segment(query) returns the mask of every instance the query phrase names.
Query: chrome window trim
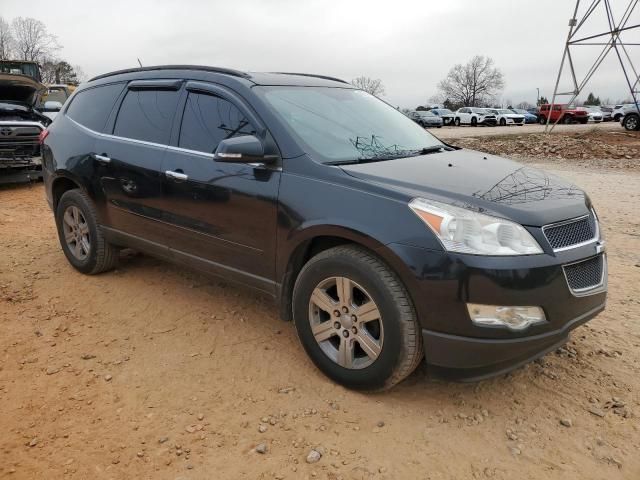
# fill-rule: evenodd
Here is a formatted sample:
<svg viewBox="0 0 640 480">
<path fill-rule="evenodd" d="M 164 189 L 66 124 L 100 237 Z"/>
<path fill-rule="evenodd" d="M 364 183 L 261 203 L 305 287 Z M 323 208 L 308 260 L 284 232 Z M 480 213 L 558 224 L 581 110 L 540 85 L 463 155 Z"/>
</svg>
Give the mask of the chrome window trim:
<svg viewBox="0 0 640 480">
<path fill-rule="evenodd" d="M 66 118 L 82 129 L 83 129 L 93 135 L 103 138 L 125 141 L 158 148 L 163 148 L 174 151 L 197 155 L 216 161 L 213 153 L 202 152 L 164 144 L 160 144 L 146 141 L 97 132 L 79 123 L 68 116 Z M 265 163 L 249 163 L 248 165 L 254 167 L 266 167 Z M 272 167 L 271 169 L 275 171 L 282 171 L 282 167 Z"/>
<path fill-rule="evenodd" d="M 608 267 L 606 253 L 601 254 L 583 259 L 563 265 L 562 268 L 566 283 L 571 293 L 575 297 L 582 297 L 596 294 L 607 291 Z M 595 285 L 588 287 L 578 289 L 574 289 L 570 286 L 565 267 L 581 263 L 590 260 L 599 256 L 600 255 L 602 256 L 602 275 L 599 283 Z"/>
<path fill-rule="evenodd" d="M 564 247 L 552 249 L 554 253 L 556 252 L 560 252 L 582 247 L 582 246 L 589 245 L 598 241 L 600 237 L 600 233 L 599 222 L 594 210 L 592 208 L 591 213 L 570 219 L 545 225 L 542 228 L 543 234 L 548 244 L 551 245 L 545 231 L 547 229 L 578 222 L 593 215 L 595 226 L 595 232 L 594 237 L 586 241 Z"/>
<path fill-rule="evenodd" d="M 97 132 L 79 123 L 70 117 L 66 116 L 66 118 L 82 129 L 93 135 L 103 138 L 108 139 L 125 141 L 158 148 L 165 148 L 170 150 L 199 155 L 213 159 L 213 153 L 209 153 L 187 149 L 179 147 L 136 139 Z"/>
</svg>

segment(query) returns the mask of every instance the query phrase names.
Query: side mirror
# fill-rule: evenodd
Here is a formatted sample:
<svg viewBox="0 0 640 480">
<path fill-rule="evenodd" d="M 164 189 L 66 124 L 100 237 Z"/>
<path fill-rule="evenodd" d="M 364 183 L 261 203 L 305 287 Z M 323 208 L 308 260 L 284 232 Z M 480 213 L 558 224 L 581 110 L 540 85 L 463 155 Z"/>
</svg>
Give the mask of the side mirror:
<svg viewBox="0 0 640 480">
<path fill-rule="evenodd" d="M 235 163 L 272 163 L 278 158 L 274 155 L 265 155 L 262 142 L 256 137 L 252 135 L 246 135 L 244 136 L 234 137 L 222 140 L 218 145 L 214 154 L 214 160 L 218 162 Z"/>
<path fill-rule="evenodd" d="M 44 105 L 42 110 L 48 112 L 59 112 L 63 106 L 61 102 L 55 101 L 45 101 Z"/>
</svg>

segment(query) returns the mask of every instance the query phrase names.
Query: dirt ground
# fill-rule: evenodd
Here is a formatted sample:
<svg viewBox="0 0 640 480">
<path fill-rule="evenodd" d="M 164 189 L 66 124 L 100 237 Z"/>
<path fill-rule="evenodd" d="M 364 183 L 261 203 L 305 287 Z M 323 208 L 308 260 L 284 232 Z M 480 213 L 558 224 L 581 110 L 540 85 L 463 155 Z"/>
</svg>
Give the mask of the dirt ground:
<svg viewBox="0 0 640 480">
<path fill-rule="evenodd" d="M 74 271 L 62 255 L 41 185 L 0 188 L 0 452 L 0 478 L 21 479 L 433 479 L 640 479 L 640 302 L 640 171 L 634 168 L 619 169 L 610 163 L 587 164 L 570 160 L 537 158 L 528 161 L 571 179 L 590 193 L 603 223 L 609 251 L 609 301 L 607 311 L 574 332 L 567 346 L 513 373 L 476 384 L 461 384 L 432 380 L 423 367 L 392 391 L 380 394 L 353 393 L 328 381 L 309 361 L 298 342 L 292 325 L 281 321 L 269 299 L 142 255 L 126 255 L 117 271 L 89 278 Z M 316 464 L 305 461 L 312 447 L 323 455 Z M 265 453 L 255 451 L 263 443 Z"/>
</svg>

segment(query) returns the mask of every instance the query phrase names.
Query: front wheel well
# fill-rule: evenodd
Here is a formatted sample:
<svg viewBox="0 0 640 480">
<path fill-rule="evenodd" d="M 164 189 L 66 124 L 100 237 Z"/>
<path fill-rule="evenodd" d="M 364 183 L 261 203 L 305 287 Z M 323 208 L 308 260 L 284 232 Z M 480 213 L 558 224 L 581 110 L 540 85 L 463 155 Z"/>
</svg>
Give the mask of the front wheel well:
<svg viewBox="0 0 640 480">
<path fill-rule="evenodd" d="M 283 320 L 288 321 L 292 321 L 292 299 L 293 287 L 300 271 L 309 260 L 321 252 L 337 246 L 351 244 L 364 246 L 346 238 L 334 236 L 318 236 L 304 242 L 295 249 L 289 260 L 280 289 L 279 295 L 280 315 Z"/>
</svg>

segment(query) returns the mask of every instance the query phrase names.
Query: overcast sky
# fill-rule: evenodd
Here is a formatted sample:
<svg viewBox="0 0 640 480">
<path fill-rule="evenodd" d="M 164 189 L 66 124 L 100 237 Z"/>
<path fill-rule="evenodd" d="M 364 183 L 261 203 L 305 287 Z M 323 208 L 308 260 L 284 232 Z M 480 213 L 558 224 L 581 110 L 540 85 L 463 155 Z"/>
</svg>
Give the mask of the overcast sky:
<svg viewBox="0 0 640 480">
<path fill-rule="evenodd" d="M 454 64 L 463 63 L 476 54 L 490 56 L 504 73 L 506 84 L 501 100 L 505 102 L 536 101 L 536 86 L 542 95 L 551 96 L 568 28 L 568 20 L 576 3 L 572 0 L 448 0 L 444 1 L 374 0 L 228 0 L 141 0 L 71 1 L 1 0 L 0 14 L 8 21 L 17 16 L 31 16 L 42 20 L 63 46 L 58 56 L 82 67 L 88 76 L 137 65 L 137 56 L 145 64 L 200 64 L 229 67 L 252 71 L 288 71 L 327 74 L 349 80 L 360 75 L 382 79 L 386 89 L 385 99 L 395 105 L 413 108 L 437 93 L 436 85 Z M 586 90 L 613 101 L 628 97 L 628 90 L 616 59 L 612 54 L 589 84 Z M 600 47 L 582 47 L 575 64 L 579 74 L 585 72 Z M 585 34 L 604 29 L 604 17 L 596 17 L 594 27 L 585 29 Z M 626 0 L 614 0 L 614 7 L 626 7 Z M 631 50 L 635 58 L 640 50 Z M 630 24 L 640 23 L 636 17 Z"/>
</svg>

